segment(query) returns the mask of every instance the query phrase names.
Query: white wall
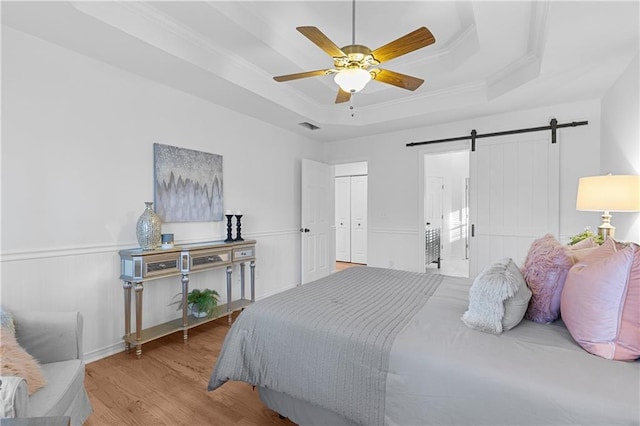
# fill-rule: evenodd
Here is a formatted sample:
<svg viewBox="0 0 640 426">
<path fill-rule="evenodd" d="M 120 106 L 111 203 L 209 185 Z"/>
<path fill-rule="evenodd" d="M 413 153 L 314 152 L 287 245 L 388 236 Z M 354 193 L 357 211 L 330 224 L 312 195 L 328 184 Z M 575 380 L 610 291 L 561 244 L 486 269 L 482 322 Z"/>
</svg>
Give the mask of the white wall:
<svg viewBox="0 0 640 426">
<path fill-rule="evenodd" d="M 601 106 L 602 116 L 600 163 L 600 174 L 629 174 L 636 175 L 640 174 L 640 117 L 639 102 L 640 84 L 639 57 L 636 55 L 625 71 L 603 97 Z M 640 242 L 640 214 L 627 212 L 613 212 L 612 224 L 617 227 L 615 237 L 619 240 Z M 600 213 L 585 212 L 589 217 L 594 229 L 601 223 Z"/>
<path fill-rule="evenodd" d="M 368 265 L 418 271 L 423 269 L 421 250 L 423 250 L 422 224 L 420 215 L 422 200 L 422 176 L 420 172 L 420 158 L 429 150 L 418 147 L 406 147 L 405 143 L 467 135 L 475 128 L 480 133 L 547 125 L 551 118 L 557 118 L 560 123 L 587 120 L 590 125 L 559 130 L 559 137 L 561 162 L 560 181 L 560 239 L 566 241 L 570 235 L 580 232 L 588 223 L 575 211 L 575 200 L 578 177 L 598 173 L 600 166 L 599 156 L 600 124 L 600 100 L 594 100 L 558 105 L 525 111 L 521 111 L 464 121 L 326 144 L 329 161 L 335 164 L 353 161 L 368 161 L 369 191 L 369 228 Z M 444 149 L 437 144 L 436 150 Z"/>
<path fill-rule="evenodd" d="M 156 142 L 224 155 L 224 209 L 243 210 L 243 236 L 258 239 L 257 294 L 259 298 L 296 285 L 300 278 L 300 158 L 327 159 L 333 164 L 367 161 L 369 181 L 369 265 L 422 271 L 423 227 L 419 213 L 422 201 L 420 159 L 427 149 L 404 147 L 407 142 L 466 135 L 474 128 L 481 133 L 547 124 L 553 116 L 560 121 L 589 120 L 588 126 L 560 130 L 561 158 L 561 240 L 582 230 L 585 225 L 598 226 L 599 214 L 575 211 L 577 178 L 602 172 L 638 173 L 638 58 L 602 100 L 602 132 L 599 99 L 512 113 L 322 145 L 42 41 L 3 26 L 2 41 L 2 177 L 1 302 L 9 308 L 59 311 L 80 310 L 85 318 L 85 351 L 89 360 L 120 350 L 124 326 L 118 250 L 137 246 L 134 225 L 146 202 L 153 199 L 153 167 L 152 144 Z M 162 279 L 146 284 L 144 325 L 152 325 L 175 317 L 174 308 L 166 306 L 180 289 L 178 279 Z M 222 239 L 225 235 L 223 223 L 166 224 L 162 231 L 175 233 L 177 242 Z M 224 293 L 223 271 L 192 275 L 192 288 L 207 286 Z M 626 227 L 622 213 L 613 216 L 619 233 Z M 600 137 L 604 146 L 611 144 L 612 149 L 600 151 Z M 611 133 L 622 128 L 628 129 L 620 135 Z"/>
<path fill-rule="evenodd" d="M 257 239 L 257 293 L 258 298 L 295 286 L 300 279 L 300 158 L 323 159 L 320 144 L 53 45 L 3 26 L 2 41 L 2 277 L 1 303 L 9 308 L 59 311 L 80 310 L 85 318 L 85 351 L 89 360 L 122 350 L 123 320 L 123 293 L 119 273 L 119 249 L 137 247 L 134 224 L 144 208 L 144 201 L 153 201 L 153 142 L 223 155 L 224 209 L 243 210 L 243 237 Z M 177 317 L 175 306 L 167 307 L 181 286 L 177 277 L 148 282 L 144 292 L 144 326 L 150 326 Z M 176 243 L 225 239 L 224 222 L 165 224 L 162 231 L 175 233 Z M 191 288 L 208 286 L 217 290 L 226 298 L 224 270 L 191 275 Z M 233 277 L 237 293 L 238 271 Z"/>
</svg>

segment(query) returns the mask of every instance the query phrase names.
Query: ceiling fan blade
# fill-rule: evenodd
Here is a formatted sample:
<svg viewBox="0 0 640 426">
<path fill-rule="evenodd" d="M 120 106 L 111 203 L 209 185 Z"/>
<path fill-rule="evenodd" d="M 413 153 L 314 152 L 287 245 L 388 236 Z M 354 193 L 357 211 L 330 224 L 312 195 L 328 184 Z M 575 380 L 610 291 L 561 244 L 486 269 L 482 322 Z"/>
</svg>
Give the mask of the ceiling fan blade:
<svg viewBox="0 0 640 426">
<path fill-rule="evenodd" d="M 340 88 L 339 89 L 335 102 L 336 104 L 341 103 L 347 102 L 349 101 L 351 97 L 351 93 L 345 91 Z"/>
<path fill-rule="evenodd" d="M 425 47 L 435 42 L 435 38 L 431 32 L 425 27 L 421 27 L 416 30 L 391 42 L 372 51 L 372 56 L 381 63 L 385 62 L 418 49 Z"/>
<path fill-rule="evenodd" d="M 310 77 L 325 75 L 330 73 L 334 70 L 330 69 L 323 70 L 319 70 L 304 72 L 272 77 L 277 81 L 281 82 Z"/>
<path fill-rule="evenodd" d="M 347 55 L 334 43 L 316 27 L 310 26 L 303 26 L 295 28 L 302 34 L 319 47 L 329 55 L 333 57 L 346 57 Z"/>
<path fill-rule="evenodd" d="M 377 72 L 373 72 L 375 80 L 409 90 L 413 91 L 417 89 L 424 81 L 424 80 L 414 77 L 396 72 L 383 69 L 379 69 Z"/>
</svg>

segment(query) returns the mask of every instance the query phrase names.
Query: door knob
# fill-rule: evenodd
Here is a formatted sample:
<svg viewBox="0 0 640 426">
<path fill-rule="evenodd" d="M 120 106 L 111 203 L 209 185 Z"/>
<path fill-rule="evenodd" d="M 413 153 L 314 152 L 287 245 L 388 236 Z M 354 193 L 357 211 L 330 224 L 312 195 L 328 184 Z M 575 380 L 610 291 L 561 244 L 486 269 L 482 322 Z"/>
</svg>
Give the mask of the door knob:
<svg viewBox="0 0 640 426">
<path fill-rule="evenodd" d="M 307 228 L 300 228 L 300 232 L 305 232 L 307 233 L 311 231 Z"/>
</svg>

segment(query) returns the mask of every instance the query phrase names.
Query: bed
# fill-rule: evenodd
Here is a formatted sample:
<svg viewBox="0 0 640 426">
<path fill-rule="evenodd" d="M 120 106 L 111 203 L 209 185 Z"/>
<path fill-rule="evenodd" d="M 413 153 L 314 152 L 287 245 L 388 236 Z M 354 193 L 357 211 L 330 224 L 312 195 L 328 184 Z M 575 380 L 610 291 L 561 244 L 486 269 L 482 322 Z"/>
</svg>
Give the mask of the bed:
<svg viewBox="0 0 640 426">
<path fill-rule="evenodd" d="M 241 313 L 230 329 L 211 376 L 208 389 L 215 390 L 229 380 L 244 381 L 257 387 L 261 398 L 268 407 L 299 424 L 349 425 L 354 424 L 423 425 L 470 424 L 592 425 L 639 425 L 640 362 L 611 361 L 589 354 L 576 344 L 561 320 L 545 325 L 525 320 L 514 328 L 499 335 L 484 333 L 467 327 L 460 319 L 468 305 L 470 279 L 368 267 L 354 267 L 259 301 Z"/>
</svg>

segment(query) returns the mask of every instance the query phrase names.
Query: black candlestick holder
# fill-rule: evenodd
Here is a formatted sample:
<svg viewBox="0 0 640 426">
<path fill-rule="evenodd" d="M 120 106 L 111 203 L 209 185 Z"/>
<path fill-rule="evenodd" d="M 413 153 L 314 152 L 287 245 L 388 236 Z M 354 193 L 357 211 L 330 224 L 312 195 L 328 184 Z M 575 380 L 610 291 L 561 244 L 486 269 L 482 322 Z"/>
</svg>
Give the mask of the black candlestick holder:
<svg viewBox="0 0 640 426">
<path fill-rule="evenodd" d="M 241 221 L 242 215 L 235 215 L 236 219 L 237 219 L 236 228 L 236 236 L 235 241 L 244 241 L 244 240 L 241 236 Z"/>
<path fill-rule="evenodd" d="M 226 242 L 231 242 L 235 240 L 232 237 L 232 221 L 233 215 L 231 214 L 226 214 L 227 222 L 227 237 L 225 241 Z"/>
</svg>

